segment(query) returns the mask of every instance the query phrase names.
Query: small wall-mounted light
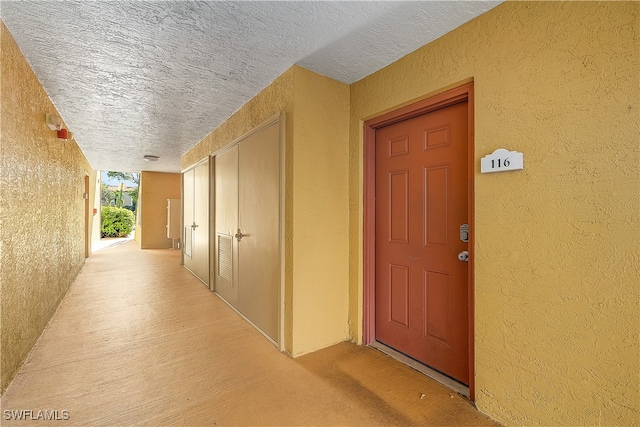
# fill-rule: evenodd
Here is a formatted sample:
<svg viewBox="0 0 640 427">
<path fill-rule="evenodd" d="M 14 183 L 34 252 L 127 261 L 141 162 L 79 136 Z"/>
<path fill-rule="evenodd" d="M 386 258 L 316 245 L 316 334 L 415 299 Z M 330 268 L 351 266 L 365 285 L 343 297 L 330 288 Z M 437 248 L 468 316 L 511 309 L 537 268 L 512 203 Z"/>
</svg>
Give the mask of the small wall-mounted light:
<svg viewBox="0 0 640 427">
<path fill-rule="evenodd" d="M 153 162 L 158 160 L 159 158 L 159 156 L 151 155 L 145 155 L 143 158 L 144 162 L 145 161 Z"/>
<path fill-rule="evenodd" d="M 45 122 L 47 126 L 51 130 L 61 130 L 61 126 L 62 126 L 60 117 L 56 115 L 48 113 L 46 113 Z"/>
<path fill-rule="evenodd" d="M 57 138 L 65 140 L 69 140 L 73 138 L 72 133 L 62 127 L 62 122 L 60 117 L 54 114 L 46 113 L 45 118 L 45 122 L 48 128 L 51 130 L 57 131 Z"/>
</svg>

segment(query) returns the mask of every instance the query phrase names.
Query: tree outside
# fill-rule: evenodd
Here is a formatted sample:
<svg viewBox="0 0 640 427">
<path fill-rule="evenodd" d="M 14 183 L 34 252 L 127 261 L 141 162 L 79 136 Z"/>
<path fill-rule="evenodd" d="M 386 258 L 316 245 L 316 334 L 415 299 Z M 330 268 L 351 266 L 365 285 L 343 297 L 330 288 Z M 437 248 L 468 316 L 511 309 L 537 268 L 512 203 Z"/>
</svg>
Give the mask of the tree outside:
<svg viewBox="0 0 640 427">
<path fill-rule="evenodd" d="M 110 206 L 123 207 L 132 211 L 135 213 L 139 194 L 140 173 L 118 172 L 112 171 L 103 172 L 103 180 L 101 184 L 101 201 L 103 206 Z M 131 200 L 130 204 L 125 202 L 125 193 Z"/>
<path fill-rule="evenodd" d="M 130 173 L 111 171 L 103 171 L 101 182 L 101 232 L 102 237 L 124 237 L 130 233 L 134 225 L 135 210 L 138 202 L 140 175 L 139 173 Z"/>
<path fill-rule="evenodd" d="M 103 182 L 101 184 L 101 206 L 111 206 L 115 204 L 115 191 L 111 190 L 109 186 Z"/>
</svg>

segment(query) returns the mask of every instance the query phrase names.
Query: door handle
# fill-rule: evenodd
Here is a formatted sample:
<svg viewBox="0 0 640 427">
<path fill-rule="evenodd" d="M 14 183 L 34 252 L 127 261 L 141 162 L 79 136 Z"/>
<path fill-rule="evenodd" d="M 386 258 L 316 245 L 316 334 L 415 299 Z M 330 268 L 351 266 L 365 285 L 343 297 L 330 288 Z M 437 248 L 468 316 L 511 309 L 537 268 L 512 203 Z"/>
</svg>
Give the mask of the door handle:
<svg viewBox="0 0 640 427">
<path fill-rule="evenodd" d="M 198 225 L 194 222 L 191 226 L 192 229 L 194 229 L 198 227 Z"/>
<path fill-rule="evenodd" d="M 463 251 L 458 254 L 458 258 L 459 260 L 464 262 L 468 262 L 469 258 L 469 254 L 467 250 Z"/>
<path fill-rule="evenodd" d="M 241 240 L 245 235 L 245 233 L 244 235 L 238 227 L 237 232 L 234 236 L 238 241 L 239 243 Z"/>
</svg>

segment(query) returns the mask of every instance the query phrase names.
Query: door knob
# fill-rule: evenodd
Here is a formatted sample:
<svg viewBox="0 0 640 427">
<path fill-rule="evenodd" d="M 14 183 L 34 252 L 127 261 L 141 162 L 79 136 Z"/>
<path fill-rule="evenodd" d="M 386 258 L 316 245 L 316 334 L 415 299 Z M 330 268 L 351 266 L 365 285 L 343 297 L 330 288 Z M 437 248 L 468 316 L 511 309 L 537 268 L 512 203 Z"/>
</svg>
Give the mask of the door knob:
<svg viewBox="0 0 640 427">
<path fill-rule="evenodd" d="M 240 242 L 241 240 L 245 235 L 245 233 L 244 235 L 238 227 L 237 232 L 234 237 Z"/>
<path fill-rule="evenodd" d="M 194 229 L 198 227 L 198 225 L 194 222 L 191 226 L 192 229 Z"/>
<path fill-rule="evenodd" d="M 458 258 L 459 260 L 464 262 L 468 262 L 469 258 L 469 254 L 467 250 L 463 251 L 458 254 Z"/>
</svg>

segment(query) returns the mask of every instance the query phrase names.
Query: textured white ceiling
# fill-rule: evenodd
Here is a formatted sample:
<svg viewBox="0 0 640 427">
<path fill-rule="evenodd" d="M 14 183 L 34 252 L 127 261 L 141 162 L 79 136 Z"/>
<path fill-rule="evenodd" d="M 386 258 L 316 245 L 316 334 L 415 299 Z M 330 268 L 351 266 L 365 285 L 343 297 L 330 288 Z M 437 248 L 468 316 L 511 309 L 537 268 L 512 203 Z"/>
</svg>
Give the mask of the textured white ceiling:
<svg viewBox="0 0 640 427">
<path fill-rule="evenodd" d="M 95 1 L 1 1 L 0 15 L 95 170 L 180 172 L 180 157 L 292 65 L 296 64 L 347 83 L 359 80 L 497 5 L 500 1 L 329 2 L 213 1 Z M 148 163 L 141 160 L 146 153 L 159 156 L 159 162 Z"/>
</svg>

